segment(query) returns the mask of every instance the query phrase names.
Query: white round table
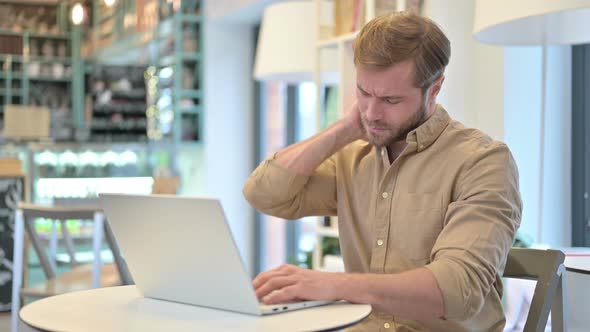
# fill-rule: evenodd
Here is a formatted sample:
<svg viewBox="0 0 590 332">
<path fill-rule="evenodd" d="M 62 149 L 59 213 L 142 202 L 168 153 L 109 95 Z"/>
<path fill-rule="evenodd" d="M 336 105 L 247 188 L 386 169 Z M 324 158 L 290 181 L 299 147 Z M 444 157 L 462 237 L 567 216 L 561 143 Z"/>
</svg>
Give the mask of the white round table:
<svg viewBox="0 0 590 332">
<path fill-rule="evenodd" d="M 567 271 L 579 273 L 584 274 L 590 274 L 590 248 L 580 247 L 575 248 L 567 248 L 561 249 L 566 256 L 564 264 Z"/>
<path fill-rule="evenodd" d="M 566 267 L 565 280 L 566 306 L 566 315 L 568 326 L 568 331 L 573 332 L 589 331 L 590 321 L 590 288 L 590 248 L 563 248 L 562 251 L 566 254 L 564 265 Z"/>
<path fill-rule="evenodd" d="M 339 303 L 261 317 L 165 301 L 144 298 L 134 286 L 123 286 L 75 292 L 47 298 L 31 303 L 20 310 L 21 330 L 74 331 L 100 332 L 107 331 L 144 331 L 235 331 L 250 332 L 279 331 L 283 332 L 294 331 L 324 331 L 344 328 L 356 324 L 371 313 L 371 305 L 359 304 Z"/>
</svg>

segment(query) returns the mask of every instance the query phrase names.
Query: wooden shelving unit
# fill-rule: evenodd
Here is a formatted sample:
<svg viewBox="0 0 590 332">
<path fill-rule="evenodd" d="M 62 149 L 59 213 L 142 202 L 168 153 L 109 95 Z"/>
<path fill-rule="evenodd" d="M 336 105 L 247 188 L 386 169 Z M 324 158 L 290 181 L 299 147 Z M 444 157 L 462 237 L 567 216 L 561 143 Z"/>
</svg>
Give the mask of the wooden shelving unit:
<svg viewBox="0 0 590 332">
<path fill-rule="evenodd" d="M 154 76 L 157 80 L 157 90 L 153 104 L 148 106 L 148 115 L 157 118 L 147 121 L 151 124 L 148 138 L 179 143 L 185 141 L 198 142 L 202 136 L 203 111 L 202 74 L 202 25 L 203 21 L 201 0 L 184 0 L 173 2 L 162 0 L 145 1 L 143 8 L 137 8 L 135 1 L 121 0 L 112 8 L 106 7 L 101 1 L 95 0 L 93 17 L 94 43 L 99 46 L 89 57 L 91 61 L 112 64 L 139 64 L 155 68 Z M 138 17 L 138 21 L 125 28 L 125 16 L 134 15 Z M 140 17 L 140 12 L 157 19 L 148 22 L 145 17 Z M 157 133 L 150 137 L 152 132 Z"/>
<path fill-rule="evenodd" d="M 72 140 L 76 128 L 82 127 L 83 105 L 76 95 L 82 93 L 77 89 L 84 89 L 80 85 L 83 74 L 74 69 L 82 63 L 78 50 L 81 31 L 77 28 L 70 25 L 67 16 L 69 5 L 64 1 L 12 1 L 0 0 L 1 9 L 15 22 L 0 22 L 0 118 L 2 118 L 4 106 L 9 104 L 39 106 L 44 106 L 50 109 L 52 119 L 60 120 L 52 122 L 51 137 L 56 140 Z M 30 16 L 35 12 L 37 16 Z"/>
<path fill-rule="evenodd" d="M 147 90 L 144 78 L 146 67 L 141 66 L 100 65 L 94 64 L 87 76 L 88 89 L 87 97 L 91 110 L 91 118 L 89 122 L 90 140 L 94 142 L 147 142 Z"/>
</svg>

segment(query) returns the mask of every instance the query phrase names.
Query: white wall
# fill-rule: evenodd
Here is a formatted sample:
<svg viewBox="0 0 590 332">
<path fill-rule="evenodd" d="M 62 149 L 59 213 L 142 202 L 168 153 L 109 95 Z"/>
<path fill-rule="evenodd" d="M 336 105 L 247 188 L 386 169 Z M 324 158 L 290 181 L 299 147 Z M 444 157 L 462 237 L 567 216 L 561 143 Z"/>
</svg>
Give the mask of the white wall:
<svg viewBox="0 0 590 332">
<path fill-rule="evenodd" d="M 207 194 L 220 198 L 236 242 L 249 271 L 253 271 L 254 248 L 253 243 L 253 211 L 243 197 L 242 188 L 252 168 L 254 139 L 253 126 L 253 86 L 252 75 L 254 48 L 254 32 L 252 26 L 210 20 L 205 25 L 204 66 L 205 70 L 204 75 L 205 105 L 206 112 L 205 121 L 205 145 L 207 164 Z"/>
<path fill-rule="evenodd" d="M 571 231 L 572 215 L 571 207 L 572 197 L 571 175 L 572 145 L 571 141 L 572 123 L 572 49 L 568 46 L 553 46 L 548 48 L 548 73 L 547 100 L 548 110 L 546 119 L 545 176 L 545 185 L 543 205 L 544 224 L 542 241 L 555 247 L 571 245 Z"/>
<path fill-rule="evenodd" d="M 539 182 L 538 164 L 539 156 L 538 149 L 539 135 L 539 122 L 538 111 L 541 105 L 540 94 L 541 65 L 540 54 L 537 48 L 520 48 L 512 47 L 505 50 L 505 71 L 507 79 L 505 83 L 505 124 L 506 142 L 510 146 L 519 167 L 520 183 L 523 205 L 523 220 L 520 229 L 531 236 L 536 236 L 537 209 Z"/>
<path fill-rule="evenodd" d="M 235 23 L 240 23 L 255 24 L 260 22 L 264 8 L 271 3 L 280 2 L 286 0 L 206 0 L 208 4 L 206 13 L 208 18 L 215 20 L 220 20 Z"/>
<path fill-rule="evenodd" d="M 185 143 L 178 148 L 177 155 L 177 159 L 181 181 L 179 190 L 179 194 L 185 196 L 201 196 L 206 195 L 207 181 L 206 156 L 204 147 L 202 143 L 192 144 Z"/>
<path fill-rule="evenodd" d="M 470 127 L 477 127 L 496 139 L 503 139 L 503 80 L 503 56 L 501 48 L 481 44 L 475 41 L 472 36 L 474 5 L 473 0 L 427 0 L 424 4 L 424 15 L 429 17 L 439 24 L 451 42 L 451 59 L 446 71 L 446 79 L 439 97 L 439 102 L 445 107 L 452 117 Z"/>
<path fill-rule="evenodd" d="M 540 156 L 540 129 L 542 58 L 542 47 L 511 47 L 505 49 L 505 118 L 505 139 L 512 149 L 520 171 L 521 191 L 524 207 L 521 230 L 534 237 L 536 241 L 554 246 L 569 246 L 571 242 L 571 48 L 562 46 L 549 46 L 548 51 L 548 63 L 545 136 L 545 162 L 543 200 L 543 219 L 541 239 L 538 235 L 539 230 L 538 223 Z"/>
<path fill-rule="evenodd" d="M 207 9 L 206 14 L 210 19 L 214 19 L 224 18 L 233 13 L 241 10 L 242 9 L 257 3 L 262 0 L 209 0 L 207 5 Z"/>
</svg>

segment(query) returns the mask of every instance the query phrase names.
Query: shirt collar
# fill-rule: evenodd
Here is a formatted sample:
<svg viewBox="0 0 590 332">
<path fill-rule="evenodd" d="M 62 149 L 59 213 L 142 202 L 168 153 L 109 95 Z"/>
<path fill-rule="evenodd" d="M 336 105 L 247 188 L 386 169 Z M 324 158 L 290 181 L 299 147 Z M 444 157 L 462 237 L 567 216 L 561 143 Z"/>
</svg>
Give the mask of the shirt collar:
<svg viewBox="0 0 590 332">
<path fill-rule="evenodd" d="M 436 140 L 442 133 L 450 121 L 450 116 L 442 106 L 437 104 L 434 113 L 424 123 L 414 130 L 409 133 L 406 139 L 407 143 L 416 143 L 416 152 L 420 152 L 428 147 L 436 141 Z"/>
</svg>

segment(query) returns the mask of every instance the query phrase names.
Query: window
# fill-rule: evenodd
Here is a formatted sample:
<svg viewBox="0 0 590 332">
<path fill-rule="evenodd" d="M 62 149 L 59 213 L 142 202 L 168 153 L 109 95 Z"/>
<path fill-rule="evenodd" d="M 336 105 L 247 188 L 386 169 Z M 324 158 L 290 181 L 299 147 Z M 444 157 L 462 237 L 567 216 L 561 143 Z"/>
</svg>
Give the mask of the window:
<svg viewBox="0 0 590 332">
<path fill-rule="evenodd" d="M 590 88 L 590 44 L 573 47 L 572 76 L 573 81 L 572 112 L 572 226 L 572 246 L 590 246 L 590 125 L 590 95 L 588 92 Z"/>
</svg>

